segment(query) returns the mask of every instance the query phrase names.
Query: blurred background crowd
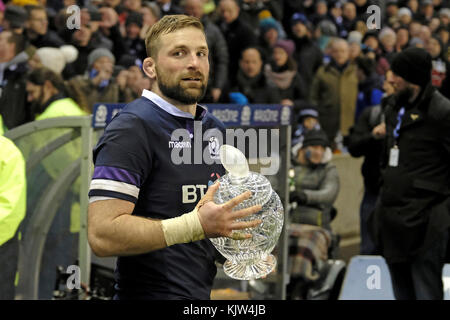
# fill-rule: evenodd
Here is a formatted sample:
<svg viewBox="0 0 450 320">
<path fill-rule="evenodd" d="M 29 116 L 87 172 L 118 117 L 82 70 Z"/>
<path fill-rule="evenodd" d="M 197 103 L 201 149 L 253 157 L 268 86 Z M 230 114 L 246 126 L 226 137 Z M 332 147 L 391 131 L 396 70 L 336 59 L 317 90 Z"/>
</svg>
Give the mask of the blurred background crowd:
<svg viewBox="0 0 450 320">
<path fill-rule="evenodd" d="M 422 47 L 430 53 L 433 59 L 432 83 L 446 96 L 450 95 L 447 74 L 449 68 L 448 53 L 450 10 L 448 0 L 433 0 L 375 1 L 369 0 L 339 1 L 286 0 L 77 0 L 13 0 L 0 2 L 0 112 L 5 130 L 36 119 L 57 96 L 70 96 L 83 112 L 90 113 L 94 102 L 128 102 L 140 96 L 143 89 L 150 89 L 150 80 L 142 73 L 141 65 L 146 56 L 145 36 L 150 27 L 164 15 L 185 13 L 201 19 L 204 24 L 210 52 L 211 71 L 209 85 L 203 103 L 279 103 L 293 107 L 297 119 L 302 109 L 317 110 L 319 123 L 330 141 L 334 152 L 347 152 L 349 132 L 365 108 L 380 104 L 383 97 L 391 93 L 389 81 L 390 65 L 395 54 L 409 47 Z M 43 66 L 53 73 L 50 85 L 38 80 Z M 369 19 L 373 13 L 366 9 L 374 3 L 381 9 L 379 19 Z M 76 4 L 80 11 L 79 20 L 74 19 L 73 11 L 67 9 Z M 80 22 L 74 29 L 74 22 Z"/>
</svg>

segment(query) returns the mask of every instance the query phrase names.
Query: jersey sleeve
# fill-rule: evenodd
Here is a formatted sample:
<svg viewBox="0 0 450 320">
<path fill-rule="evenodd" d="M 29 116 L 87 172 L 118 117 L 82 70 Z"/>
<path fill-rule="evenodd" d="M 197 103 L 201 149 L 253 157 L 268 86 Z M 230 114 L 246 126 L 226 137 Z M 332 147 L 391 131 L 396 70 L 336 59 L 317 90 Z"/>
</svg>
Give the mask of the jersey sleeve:
<svg viewBox="0 0 450 320">
<path fill-rule="evenodd" d="M 148 133 L 142 120 L 133 114 L 128 113 L 124 113 L 119 115 L 108 125 L 94 150 L 93 158 L 95 166 L 89 192 L 89 197 L 91 202 L 99 199 L 111 198 L 124 200 L 136 203 L 139 193 L 142 184 L 150 173 L 152 166 L 152 153 L 151 153 Z"/>
</svg>

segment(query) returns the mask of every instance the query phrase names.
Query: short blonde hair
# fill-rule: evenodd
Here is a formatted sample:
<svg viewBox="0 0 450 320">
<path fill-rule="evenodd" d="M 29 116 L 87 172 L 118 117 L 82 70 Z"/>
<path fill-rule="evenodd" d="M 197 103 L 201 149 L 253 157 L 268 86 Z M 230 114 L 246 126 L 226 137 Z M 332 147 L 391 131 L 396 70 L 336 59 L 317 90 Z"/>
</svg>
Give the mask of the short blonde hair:
<svg viewBox="0 0 450 320">
<path fill-rule="evenodd" d="M 156 57 L 159 49 L 158 41 L 162 35 L 167 34 L 183 29 L 187 28 L 192 27 L 196 28 L 200 30 L 204 33 L 204 29 L 203 25 L 199 19 L 197 18 L 185 15 L 166 15 L 151 27 L 146 36 L 145 42 L 147 55 L 149 57 Z"/>
</svg>

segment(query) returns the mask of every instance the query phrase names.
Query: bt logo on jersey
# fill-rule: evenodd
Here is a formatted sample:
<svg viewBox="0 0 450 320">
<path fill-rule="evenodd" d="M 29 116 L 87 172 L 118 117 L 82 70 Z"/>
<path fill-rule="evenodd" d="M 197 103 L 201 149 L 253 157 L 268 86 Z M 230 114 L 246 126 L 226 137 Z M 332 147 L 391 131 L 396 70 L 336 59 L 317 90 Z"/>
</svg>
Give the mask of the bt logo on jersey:
<svg viewBox="0 0 450 320">
<path fill-rule="evenodd" d="M 182 200 L 183 204 L 194 203 L 195 203 L 202 198 L 205 194 L 208 186 L 206 185 L 196 184 L 198 185 L 183 185 L 182 188 Z"/>
<path fill-rule="evenodd" d="M 195 203 L 199 200 L 205 195 L 207 188 L 213 184 L 214 184 L 215 180 L 219 179 L 220 175 L 217 173 L 212 173 L 210 176 L 210 180 L 208 181 L 208 185 L 199 184 L 193 185 L 183 185 L 182 188 L 182 202 L 186 204 L 189 203 Z"/>
</svg>

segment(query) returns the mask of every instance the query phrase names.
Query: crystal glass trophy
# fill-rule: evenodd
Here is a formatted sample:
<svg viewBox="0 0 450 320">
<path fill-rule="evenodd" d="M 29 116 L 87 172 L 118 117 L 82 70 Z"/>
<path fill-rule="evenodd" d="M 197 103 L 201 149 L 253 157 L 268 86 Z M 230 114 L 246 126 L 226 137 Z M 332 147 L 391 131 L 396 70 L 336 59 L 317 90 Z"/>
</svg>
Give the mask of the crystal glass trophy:
<svg viewBox="0 0 450 320">
<path fill-rule="evenodd" d="M 251 238 L 243 240 L 236 240 L 226 237 L 212 238 L 211 241 L 216 248 L 227 260 L 224 264 L 224 272 L 231 278 L 242 280 L 249 280 L 261 278 L 274 270 L 277 262 L 275 257 L 271 253 L 275 246 L 281 233 L 284 220 L 284 210 L 279 197 L 273 189 L 267 178 L 260 174 L 250 171 L 245 156 L 240 150 L 228 145 L 223 145 L 220 150 L 220 159 L 228 173 L 219 179 L 220 185 L 214 197 L 214 202 L 218 204 L 224 203 L 248 190 L 252 191 L 252 196 L 235 207 L 234 212 L 255 205 L 262 205 L 262 210 L 238 221 L 247 221 L 259 219 L 263 222 L 255 227 L 232 232 L 236 233 L 251 234 Z"/>
</svg>

